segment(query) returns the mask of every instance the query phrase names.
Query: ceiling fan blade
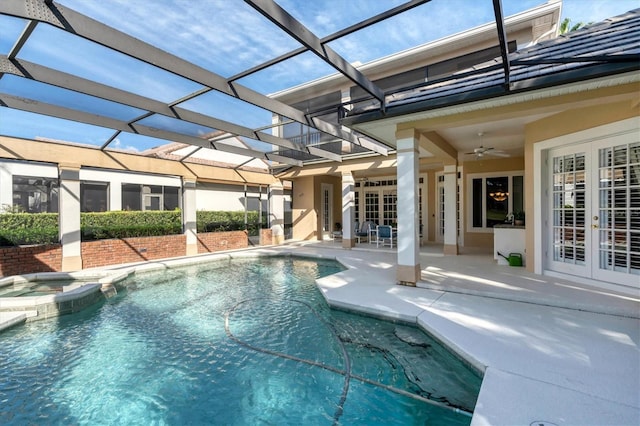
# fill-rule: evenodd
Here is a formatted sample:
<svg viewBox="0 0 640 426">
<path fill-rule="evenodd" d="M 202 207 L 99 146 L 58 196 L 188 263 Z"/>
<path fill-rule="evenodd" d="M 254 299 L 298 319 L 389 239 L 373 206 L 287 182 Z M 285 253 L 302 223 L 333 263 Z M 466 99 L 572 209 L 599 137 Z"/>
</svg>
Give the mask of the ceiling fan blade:
<svg viewBox="0 0 640 426">
<path fill-rule="evenodd" d="M 493 151 L 491 152 L 486 152 L 487 156 L 488 155 L 499 157 L 510 157 L 510 155 L 508 153 L 500 151 Z"/>
</svg>

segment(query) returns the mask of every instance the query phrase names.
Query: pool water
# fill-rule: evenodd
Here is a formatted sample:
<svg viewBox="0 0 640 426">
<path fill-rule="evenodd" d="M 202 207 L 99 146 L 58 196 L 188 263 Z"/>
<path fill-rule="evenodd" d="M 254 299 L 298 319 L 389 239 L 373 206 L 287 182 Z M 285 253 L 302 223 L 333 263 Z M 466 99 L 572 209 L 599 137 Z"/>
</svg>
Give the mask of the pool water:
<svg viewBox="0 0 640 426">
<path fill-rule="evenodd" d="M 314 425 L 396 424 L 401 425 L 469 425 L 470 415 L 453 410 L 473 411 L 482 378 L 418 328 L 329 309 L 315 285 L 315 279 L 341 270 L 339 263 L 288 257 L 235 260 L 134 276 L 122 282 L 126 289 L 99 306 L 54 320 L 29 323 L 0 333 L 0 424 L 117 424 Z"/>
<path fill-rule="evenodd" d="M 54 282 L 42 283 L 34 282 L 17 285 L 13 285 L 0 288 L 0 297 L 23 297 L 38 296 L 61 293 L 64 285 L 72 284 L 72 282 Z"/>
</svg>

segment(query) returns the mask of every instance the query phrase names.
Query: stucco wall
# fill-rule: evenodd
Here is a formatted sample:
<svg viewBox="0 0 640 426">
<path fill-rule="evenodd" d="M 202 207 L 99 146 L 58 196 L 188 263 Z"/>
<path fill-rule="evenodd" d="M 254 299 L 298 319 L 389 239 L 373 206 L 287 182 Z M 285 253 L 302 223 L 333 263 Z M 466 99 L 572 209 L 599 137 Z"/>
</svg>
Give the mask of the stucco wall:
<svg viewBox="0 0 640 426">
<path fill-rule="evenodd" d="M 332 214 L 333 218 L 330 231 L 332 231 L 335 223 L 338 222 L 342 223 L 342 215 L 341 206 L 342 202 L 341 197 L 341 178 L 327 175 L 323 175 L 314 177 L 314 202 L 317 207 L 316 222 L 316 236 L 318 239 L 322 239 L 322 219 L 320 210 L 322 205 L 321 200 L 322 193 L 321 189 L 323 184 L 327 184 L 333 186 L 332 193 L 333 196 L 332 201 Z"/>
<path fill-rule="evenodd" d="M 317 212 L 314 205 L 315 195 L 314 178 L 312 175 L 295 180 L 293 187 L 292 207 L 293 239 L 307 240 L 317 238 L 317 227 L 318 223 Z"/>
<path fill-rule="evenodd" d="M 533 218 L 542 216 L 541 206 L 534 206 L 534 187 L 533 174 L 536 166 L 534 162 L 534 148 L 537 143 L 541 143 L 554 138 L 565 136 L 581 131 L 592 129 L 600 126 L 640 116 L 640 94 L 636 87 L 634 99 L 608 103 L 569 110 L 532 122 L 525 126 L 525 164 L 526 168 L 525 181 L 525 198 L 526 214 L 529 224 L 533 225 Z M 535 238 L 538 233 L 533 226 L 527 225 L 526 233 L 527 270 L 533 271 L 538 253 L 535 252 Z"/>
<path fill-rule="evenodd" d="M 245 198 L 247 198 L 247 209 L 250 211 L 258 211 L 261 203 L 263 211 L 266 211 L 268 202 L 268 187 L 263 185 L 261 194 L 258 186 L 252 186 L 248 187 L 246 197 L 243 185 L 225 185 L 199 182 L 196 187 L 196 210 L 223 211 L 244 211 L 245 207 Z"/>
</svg>

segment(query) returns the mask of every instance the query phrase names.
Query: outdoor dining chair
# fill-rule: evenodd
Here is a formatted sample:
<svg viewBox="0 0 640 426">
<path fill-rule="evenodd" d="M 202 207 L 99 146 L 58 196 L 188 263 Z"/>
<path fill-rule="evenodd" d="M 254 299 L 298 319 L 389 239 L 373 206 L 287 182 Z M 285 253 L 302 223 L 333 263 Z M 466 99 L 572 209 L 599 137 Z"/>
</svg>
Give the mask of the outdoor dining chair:
<svg viewBox="0 0 640 426">
<path fill-rule="evenodd" d="M 388 225 L 379 225 L 376 230 L 376 247 L 380 247 L 381 244 L 383 247 L 387 245 L 392 248 L 394 243 L 394 232 L 392 227 Z"/>
</svg>

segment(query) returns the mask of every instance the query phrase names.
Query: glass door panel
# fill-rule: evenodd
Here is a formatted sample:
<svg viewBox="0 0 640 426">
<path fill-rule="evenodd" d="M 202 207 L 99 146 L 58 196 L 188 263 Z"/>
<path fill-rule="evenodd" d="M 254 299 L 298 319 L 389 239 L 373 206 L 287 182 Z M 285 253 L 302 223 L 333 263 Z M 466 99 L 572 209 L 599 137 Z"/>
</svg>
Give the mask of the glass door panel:
<svg viewBox="0 0 640 426">
<path fill-rule="evenodd" d="M 594 276 L 600 279 L 634 283 L 636 287 L 640 287 L 640 218 L 640 143 L 623 143 L 598 148 L 598 200 L 597 217 L 592 218 L 596 221 L 598 244 L 594 256 L 597 260 Z"/>
<path fill-rule="evenodd" d="M 379 190 L 365 192 L 364 219 L 366 221 L 371 221 L 379 224 L 380 209 L 379 206 Z"/>
<path fill-rule="evenodd" d="M 586 162 L 586 152 L 569 152 L 552 157 L 552 180 L 553 184 L 551 200 L 552 234 L 552 262 L 574 265 L 578 268 L 570 268 L 574 274 L 579 269 L 584 271 L 586 264 L 586 248 L 588 244 L 585 219 L 587 207 L 586 203 L 587 197 L 586 172 L 585 168 Z"/>
<path fill-rule="evenodd" d="M 604 140 L 578 146 L 555 149 L 549 153 L 550 170 L 549 211 L 549 238 L 547 260 L 549 269 L 608 282 L 640 288 L 640 143 L 634 135 L 619 135 Z"/>
<path fill-rule="evenodd" d="M 383 190 L 383 215 L 382 224 L 391 226 L 395 227 L 397 224 L 397 195 L 396 190 Z"/>
</svg>

